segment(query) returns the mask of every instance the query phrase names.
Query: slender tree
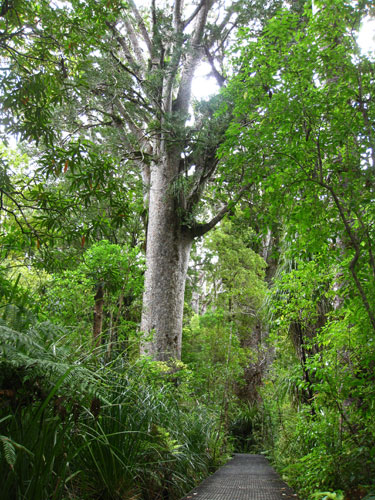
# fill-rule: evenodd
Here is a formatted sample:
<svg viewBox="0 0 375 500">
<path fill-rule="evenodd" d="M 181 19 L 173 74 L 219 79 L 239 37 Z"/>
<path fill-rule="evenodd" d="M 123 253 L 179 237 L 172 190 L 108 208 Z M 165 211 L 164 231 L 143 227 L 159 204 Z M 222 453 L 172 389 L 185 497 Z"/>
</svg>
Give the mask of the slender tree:
<svg viewBox="0 0 375 500">
<path fill-rule="evenodd" d="M 372 100 L 370 88 L 373 84 L 373 62 L 360 54 L 355 38 L 361 19 L 367 11 L 365 3 L 360 10 L 346 2 L 338 3 L 340 15 L 337 20 L 338 8 L 334 2 L 329 2 L 316 13 L 307 13 L 304 29 L 295 30 L 301 20 L 288 10 L 281 10 L 268 25 L 262 38 L 246 46 L 242 60 L 242 74 L 233 81 L 232 95 L 236 95 L 235 120 L 229 133 L 227 147 L 232 141 L 232 149 L 225 148 L 229 160 L 237 164 L 244 161 L 251 166 L 246 172 L 248 179 L 258 183 L 257 193 L 271 206 L 270 217 L 274 219 L 283 213 L 288 226 L 288 236 L 292 242 L 306 236 L 303 251 L 316 254 L 330 241 L 332 253 L 338 252 L 352 281 L 353 291 L 360 299 L 369 320 L 371 328 L 375 329 L 375 319 L 372 301 L 374 268 L 373 250 L 372 213 L 374 156 L 374 134 L 371 126 Z"/>
</svg>

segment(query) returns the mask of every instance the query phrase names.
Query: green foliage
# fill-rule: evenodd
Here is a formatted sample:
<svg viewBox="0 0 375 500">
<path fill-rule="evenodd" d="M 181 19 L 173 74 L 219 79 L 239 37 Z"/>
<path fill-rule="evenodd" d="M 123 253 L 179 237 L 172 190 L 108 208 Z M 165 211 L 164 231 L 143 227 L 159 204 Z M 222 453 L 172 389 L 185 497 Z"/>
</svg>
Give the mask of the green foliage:
<svg viewBox="0 0 375 500">
<path fill-rule="evenodd" d="M 94 424 L 89 416 L 81 431 L 82 442 L 77 459 L 83 471 L 79 479 L 88 487 L 93 487 L 110 498 L 116 498 L 116 495 L 128 496 L 142 493 L 142 498 L 151 498 L 167 491 L 172 498 L 178 498 L 212 467 L 218 463 L 215 455 L 218 444 L 214 442 L 214 429 L 212 417 L 201 408 L 193 410 L 179 406 L 171 389 L 160 385 L 157 389 L 143 383 L 137 366 L 128 371 L 120 386 L 108 396 L 111 400 L 101 407 L 99 418 Z M 147 366 L 143 365 L 142 370 L 148 370 Z"/>
<path fill-rule="evenodd" d="M 119 343 L 115 350 L 125 350 L 138 343 L 138 336 L 135 331 L 140 311 L 140 302 L 143 286 L 143 261 L 138 248 L 132 248 L 111 244 L 107 239 L 93 245 L 82 254 L 82 261 L 73 269 L 69 269 L 61 273 L 54 273 L 43 285 L 44 294 L 42 299 L 43 303 L 42 310 L 49 318 L 58 323 L 62 323 L 74 330 L 78 344 L 86 344 L 91 340 L 94 303 L 94 298 L 99 286 L 103 288 L 104 298 L 104 330 L 106 334 L 106 344 L 110 341 Z M 77 318 L 77 311 L 81 312 Z M 126 346 L 122 341 L 128 342 Z"/>
<path fill-rule="evenodd" d="M 30 290 L 20 285 L 21 274 L 18 275 L 15 281 L 10 278 L 8 273 L 6 267 L 0 266 L 0 290 L 1 294 L 0 303 L 0 321 L 5 322 L 14 329 L 24 329 L 31 325 L 35 316 L 31 308 L 37 309 L 33 303 L 32 296 Z"/>
<path fill-rule="evenodd" d="M 336 310 L 332 307 L 338 291 L 333 289 L 337 279 L 337 274 L 324 267 L 320 259 L 304 262 L 298 262 L 298 268 L 281 275 L 275 283 L 271 303 L 273 307 L 271 340 L 276 349 L 277 358 L 270 374 L 270 382 L 262 390 L 263 399 L 274 399 L 272 408 L 274 433 L 271 445 L 274 459 L 289 481 L 307 498 L 313 498 L 312 492 L 329 488 L 346 491 L 360 484 L 371 484 L 372 472 L 372 455 L 374 447 L 374 427 L 370 417 L 374 403 L 374 392 L 370 390 L 372 377 L 365 367 L 373 362 L 373 347 L 367 318 L 360 306 L 361 315 L 355 314 L 357 300 L 346 297 L 345 305 Z M 340 291 L 342 298 L 349 290 L 341 286 Z M 363 463 L 369 464 L 363 470 Z"/>
<path fill-rule="evenodd" d="M 78 364 L 74 366 L 73 359 L 73 354 L 69 351 L 66 340 L 66 331 L 51 323 L 36 324 L 25 332 L 20 332 L 0 324 L 1 351 L 0 363 L 0 379 L 2 387 L 11 390 L 20 390 L 20 399 L 29 397 L 28 392 L 39 394 L 49 393 L 58 379 L 66 391 L 73 395 L 76 390 L 80 393 L 91 392 L 90 388 L 96 381 L 96 377 L 84 367 Z"/>
<path fill-rule="evenodd" d="M 319 492 L 315 493 L 312 497 L 313 499 L 328 500 L 332 499 L 333 500 L 344 500 L 344 496 L 342 491 L 338 491 L 336 492 Z"/>
<path fill-rule="evenodd" d="M 228 315 L 221 308 L 215 311 L 192 317 L 190 326 L 184 329 L 184 342 L 182 358 L 192 370 L 193 384 L 200 397 L 217 404 L 221 402 L 226 385 L 232 386 L 235 380 L 241 380 L 242 373 L 248 359 L 248 353 L 247 349 L 242 348 L 238 337 L 233 331 L 233 326 L 228 321 Z"/>
<path fill-rule="evenodd" d="M 125 295 L 133 293 L 135 295 L 140 294 L 142 285 L 141 279 L 142 265 L 142 260 L 140 256 L 140 252 L 138 248 L 128 248 L 113 244 L 106 240 L 102 240 L 91 247 L 84 255 L 84 264 L 80 267 L 79 271 L 86 276 L 89 281 L 95 286 L 99 283 L 103 283 L 104 287 L 109 291 L 114 293 L 120 290 Z"/>
<path fill-rule="evenodd" d="M 250 403 L 245 401 L 238 404 L 232 410 L 230 419 L 229 430 L 234 449 L 238 452 L 245 453 L 255 453 L 264 452 L 265 437 L 263 428 L 265 423 L 264 414 L 263 416 L 262 408 L 257 404 Z"/>
<path fill-rule="evenodd" d="M 6 133 L 19 133 L 22 138 L 51 144 L 55 136 L 51 123 L 54 106 L 58 105 L 68 93 L 69 85 L 66 84 L 76 76 L 79 59 L 87 56 L 94 46 L 98 47 L 106 30 L 104 20 L 110 22 L 123 6 L 121 1 L 112 3 L 109 7 L 106 1 L 84 3 L 74 0 L 68 4 L 55 5 L 46 0 L 40 0 L 31 2 L 22 0 L 15 2 L 7 2 L 3 5 L 1 22 L 2 56 L 7 64 L 7 71 L 3 72 L 0 81 L 2 92 L 2 120 Z M 81 30 L 84 21 L 86 30 Z"/>
<path fill-rule="evenodd" d="M 252 206 L 263 210 L 260 215 L 253 211 L 258 226 L 272 231 L 277 220 L 282 230 L 279 267 L 267 304 L 271 329 L 270 343 L 276 358 L 261 391 L 264 414 L 269 414 L 272 431 L 264 434 L 264 444 L 285 476 L 304 498 L 340 498 L 341 490 L 347 499 L 352 489 L 373 483 L 374 426 L 370 417 L 374 407 L 373 379 L 370 366 L 374 364 L 374 263 L 372 258 L 374 237 L 373 184 L 368 178 L 373 169 L 374 130 L 368 125 L 372 120 L 371 92 L 374 62 L 359 52 L 355 37 L 362 16 L 366 15 L 369 3 L 355 5 L 345 1 L 320 3 L 315 13 L 306 3 L 303 16 L 293 9 L 284 8 L 275 15 L 258 39 L 251 39 L 251 30 L 244 30 L 240 41 L 241 49 L 233 55 L 238 71 L 227 91 L 234 101 L 234 117 L 221 152 L 226 164 L 223 174 L 240 175 L 252 186 L 249 190 Z"/>
<path fill-rule="evenodd" d="M 118 50 L 114 26 L 127 7 L 126 2 L 90 1 L 52 2 L 20 0 L 1 4 L 0 45 L 6 68 L 0 79 L 2 133 L 16 134 L 29 143 L 23 157 L 1 147 L 0 178 L 1 211 L 0 326 L 0 469 L 5 499 L 126 498 L 179 498 L 220 463 L 231 449 L 267 453 L 303 498 L 341 499 L 360 486 L 368 493 L 375 478 L 374 307 L 374 141 L 374 62 L 361 55 L 355 43 L 355 31 L 371 4 L 341 1 L 315 2 L 317 13 L 299 1 L 278 11 L 255 40 L 255 27 L 243 28 L 234 51 L 234 79 L 222 96 L 194 105 L 196 124 L 184 126 L 185 117 L 174 113 L 161 116 L 161 90 L 167 74 L 177 77 L 170 84 L 177 89 L 180 61 L 189 56 L 189 39 L 173 40 L 170 13 L 155 10 L 158 29 L 153 32 L 154 57 L 139 79 L 139 63 Z M 139 247 L 143 212 L 139 162 L 149 166 L 157 157 L 143 151 L 147 136 L 157 143 L 160 133 L 181 162 L 171 190 L 184 230 L 193 229 L 200 214 L 209 214 L 218 201 L 235 200 L 239 185 L 247 187 L 248 200 L 231 214 L 207 240 L 197 256 L 189 293 L 199 295 L 195 311 L 184 323 L 183 363 L 154 363 L 136 358 L 143 273 Z M 98 287 L 104 290 L 104 345 L 91 357 L 92 312 Z M 265 255 L 262 238 L 276 230 L 282 236 L 273 251 L 281 260 L 263 311 L 263 303 L 271 273 L 257 251 Z M 216 168 L 215 152 L 232 114 L 232 118 L 212 188 L 202 199 L 203 188 Z M 258 7 L 234 4 L 240 25 Z M 220 32 L 219 24 L 207 24 L 208 42 Z M 38 282 L 30 266 L 49 271 Z M 205 286 L 198 292 L 202 271 Z"/>
<path fill-rule="evenodd" d="M 23 446 L 6 436 L 1 435 L 0 438 L 1 446 L 0 455 L 10 467 L 12 470 L 16 462 L 17 454 L 16 450 L 21 450 L 26 452 L 30 454 L 29 450 L 28 450 Z M 12 415 L 8 415 L 0 420 L 0 424 L 9 419 Z"/>
<path fill-rule="evenodd" d="M 262 305 L 266 289 L 264 278 L 265 262 L 248 244 L 252 232 L 249 228 L 239 231 L 226 219 L 217 230 L 213 231 L 206 241 L 205 246 L 219 261 L 211 266 L 211 274 L 210 279 L 219 283 L 217 294 L 218 304 L 222 304 L 229 300 L 232 304 L 232 312 L 239 318 L 246 315 L 255 318 Z M 246 325 L 250 323 L 247 317 Z"/>
<path fill-rule="evenodd" d="M 228 439 L 236 451 L 261 451 L 259 436 L 263 425 L 263 415 L 255 403 L 258 399 L 257 386 L 261 384 L 261 370 L 259 366 L 264 354 L 259 341 L 258 333 L 263 315 L 261 309 L 266 292 L 265 275 L 265 261 L 253 250 L 254 232 L 246 225 L 237 224 L 232 220 L 224 220 L 206 239 L 199 255 L 195 256 L 196 271 L 192 273 L 192 281 L 198 279 L 197 290 L 193 291 L 193 301 L 196 310 L 184 327 L 182 357 L 191 372 L 190 384 L 196 394 L 211 407 L 217 408 L 220 413 L 222 426 L 228 434 Z M 199 290 L 202 275 L 204 280 L 203 290 Z"/>
<path fill-rule="evenodd" d="M 374 406 L 374 394 L 372 390 L 372 375 L 365 367 L 373 363 L 373 347 L 366 315 L 354 315 L 356 301 L 346 300 L 346 305 L 337 310 L 327 307 L 327 299 L 333 300 L 335 293 L 332 288 L 336 275 L 329 275 L 323 266 L 317 267 L 317 262 L 311 261 L 304 264 L 300 262 L 299 268 L 281 276 L 280 281 L 275 283 L 273 299 L 273 330 L 272 337 L 277 357 L 270 375 L 271 383 L 267 383 L 262 391 L 263 400 L 274 399 L 271 409 L 275 434 L 272 441 L 272 454 L 278 465 L 291 483 L 307 498 L 315 491 L 329 488 L 347 490 L 360 484 L 371 484 L 373 472 L 374 428 L 370 415 Z M 364 470 L 363 463 L 368 464 Z"/>
<path fill-rule="evenodd" d="M 28 331 L 20 332 L 5 326 L 0 327 L 1 346 L 0 371 L 0 384 L 3 401 L 0 411 L 0 470 L 3 480 L 5 500 L 16 498 L 35 500 L 42 498 L 100 498 L 116 499 L 137 496 L 144 499 L 155 498 L 167 494 L 171 498 L 180 498 L 221 462 L 225 447 L 217 413 L 195 402 L 189 395 L 188 378 L 179 372 L 184 368 L 179 366 L 176 373 L 165 372 L 168 367 L 144 360 L 130 366 L 121 356 L 107 365 L 97 366 L 97 357 L 92 358 L 77 351 L 74 342 L 69 344 L 70 335 L 60 327 L 50 323 L 35 324 Z M 176 388 L 175 377 L 181 381 L 181 385 Z"/>
</svg>

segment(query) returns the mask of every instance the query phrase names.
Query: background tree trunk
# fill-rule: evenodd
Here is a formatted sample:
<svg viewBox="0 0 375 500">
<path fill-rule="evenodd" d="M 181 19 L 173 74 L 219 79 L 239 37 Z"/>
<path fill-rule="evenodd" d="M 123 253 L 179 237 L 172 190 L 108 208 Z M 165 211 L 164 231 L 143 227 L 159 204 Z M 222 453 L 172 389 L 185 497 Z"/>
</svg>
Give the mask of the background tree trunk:
<svg viewBox="0 0 375 500">
<path fill-rule="evenodd" d="M 103 315 L 104 297 L 104 293 L 103 284 L 99 284 L 94 298 L 95 301 L 94 306 L 93 330 L 93 343 L 95 347 L 99 346 L 101 344 L 101 340 L 103 323 Z"/>
</svg>

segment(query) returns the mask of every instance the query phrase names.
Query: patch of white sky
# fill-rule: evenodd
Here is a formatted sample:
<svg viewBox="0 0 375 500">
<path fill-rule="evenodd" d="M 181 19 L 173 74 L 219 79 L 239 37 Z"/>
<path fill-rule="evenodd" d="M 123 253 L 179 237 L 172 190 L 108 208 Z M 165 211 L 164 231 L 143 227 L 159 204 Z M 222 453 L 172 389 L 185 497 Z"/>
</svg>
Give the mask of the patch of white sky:
<svg viewBox="0 0 375 500">
<path fill-rule="evenodd" d="M 375 56 L 375 19 L 367 15 L 363 20 L 361 28 L 359 32 L 357 40 L 360 47 L 363 53 L 371 56 Z"/>
<path fill-rule="evenodd" d="M 211 74 L 211 68 L 209 64 L 205 62 L 202 62 L 197 69 L 194 81 L 193 82 L 192 91 L 195 98 L 199 100 L 208 98 L 218 93 L 219 87 L 215 79 Z M 362 53 L 375 60 L 375 18 L 368 16 L 363 19 L 361 28 L 358 34 L 357 41 Z"/>
<path fill-rule="evenodd" d="M 192 93 L 195 98 L 199 100 L 206 99 L 219 92 L 219 86 L 215 78 L 210 74 L 212 73 L 211 66 L 205 62 L 201 62 L 196 71 L 194 79 L 192 83 Z"/>
</svg>

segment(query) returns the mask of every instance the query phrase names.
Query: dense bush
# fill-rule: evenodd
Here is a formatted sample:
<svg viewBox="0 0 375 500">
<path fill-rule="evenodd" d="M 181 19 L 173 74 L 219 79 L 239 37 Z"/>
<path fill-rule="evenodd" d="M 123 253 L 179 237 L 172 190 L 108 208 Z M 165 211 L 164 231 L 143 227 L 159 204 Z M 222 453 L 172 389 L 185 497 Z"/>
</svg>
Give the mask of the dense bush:
<svg viewBox="0 0 375 500">
<path fill-rule="evenodd" d="M 357 296 L 351 295 L 348 288 L 341 287 L 341 293 L 346 296 L 339 309 L 332 306 L 335 297 L 334 284 L 337 277 L 318 265 L 317 261 L 312 260 L 277 279 L 272 292 L 272 334 L 270 340 L 275 347 L 275 359 L 262 390 L 263 410 L 269 417 L 268 426 L 272 432 L 260 437 L 279 470 L 304 499 L 324 498 L 317 496 L 319 492 L 337 492 L 337 498 L 354 499 L 362 497 L 374 488 L 375 466 L 375 428 L 373 416 L 375 397 L 373 386 L 374 342 L 367 316 Z"/>
<path fill-rule="evenodd" d="M 51 324 L 38 324 L 23 334 L 2 325 L 0 331 L 2 349 L 1 382 L 3 400 L 0 411 L 0 437 L 1 445 L 0 466 L 4 500 L 22 499 L 33 500 L 73 498 L 123 499 L 137 497 L 146 499 L 179 498 L 218 465 L 223 458 L 223 440 L 219 430 L 217 414 L 186 398 L 188 392 L 182 385 L 177 389 L 164 367 L 146 360 L 130 365 L 119 359 L 106 366 L 95 365 L 98 361 L 87 359 L 85 365 L 73 356 L 66 344 L 62 347 L 61 338 L 62 330 Z"/>
</svg>

